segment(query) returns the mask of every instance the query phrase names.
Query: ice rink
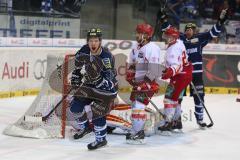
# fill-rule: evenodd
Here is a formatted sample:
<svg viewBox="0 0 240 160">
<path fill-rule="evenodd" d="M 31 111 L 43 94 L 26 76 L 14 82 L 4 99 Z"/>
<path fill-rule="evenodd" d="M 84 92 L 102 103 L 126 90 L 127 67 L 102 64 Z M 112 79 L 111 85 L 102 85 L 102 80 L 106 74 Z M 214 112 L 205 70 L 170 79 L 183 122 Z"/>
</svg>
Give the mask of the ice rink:
<svg viewBox="0 0 240 160">
<path fill-rule="evenodd" d="M 70 138 L 62 139 L 38 139 L 11 137 L 1 134 L 6 126 L 16 121 L 19 117 L 23 115 L 25 111 L 31 104 L 35 97 L 30 97 L 6 99 L 0 99 L 0 160 L 134 160 L 203 160 L 240 160 L 240 102 L 236 102 L 237 95 L 206 95 L 206 106 L 213 119 L 215 124 L 212 128 L 205 130 L 201 130 L 197 127 L 193 113 L 193 100 L 187 96 L 183 102 L 183 116 L 184 124 L 183 133 L 174 135 L 170 137 L 166 137 L 158 135 L 151 136 L 146 138 L 147 144 L 145 145 L 128 145 L 125 141 L 125 136 L 119 135 L 107 135 L 108 146 L 95 151 L 88 151 L 86 145 L 93 141 L 94 137 L 92 136 L 76 141 L 71 140 Z"/>
</svg>

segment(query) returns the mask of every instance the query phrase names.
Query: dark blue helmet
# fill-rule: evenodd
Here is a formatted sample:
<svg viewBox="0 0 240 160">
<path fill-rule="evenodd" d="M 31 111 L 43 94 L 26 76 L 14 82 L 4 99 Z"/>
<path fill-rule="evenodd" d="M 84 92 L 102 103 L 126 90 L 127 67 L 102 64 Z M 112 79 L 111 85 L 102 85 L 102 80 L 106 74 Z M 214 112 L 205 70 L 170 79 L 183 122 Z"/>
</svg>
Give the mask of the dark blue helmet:
<svg viewBox="0 0 240 160">
<path fill-rule="evenodd" d="M 97 28 L 93 28 L 89 30 L 88 29 L 87 38 L 87 42 L 91 37 L 95 37 L 99 38 L 100 42 L 102 39 L 102 33 L 101 29 Z"/>
</svg>

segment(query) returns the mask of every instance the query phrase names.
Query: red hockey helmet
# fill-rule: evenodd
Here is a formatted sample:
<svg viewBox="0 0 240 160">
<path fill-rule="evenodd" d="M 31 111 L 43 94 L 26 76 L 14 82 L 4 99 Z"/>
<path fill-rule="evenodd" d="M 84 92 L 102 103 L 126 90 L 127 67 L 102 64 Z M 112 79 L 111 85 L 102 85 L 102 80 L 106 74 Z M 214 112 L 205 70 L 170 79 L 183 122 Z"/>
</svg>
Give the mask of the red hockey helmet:
<svg viewBox="0 0 240 160">
<path fill-rule="evenodd" d="M 153 27 L 150 25 L 146 23 L 141 23 L 143 24 L 138 24 L 136 28 L 136 32 L 141 33 L 147 34 L 150 38 L 151 37 L 153 36 Z"/>
<path fill-rule="evenodd" d="M 170 26 L 172 27 L 170 27 L 167 29 L 166 30 L 164 33 L 166 36 L 171 36 L 175 38 L 176 39 L 178 39 L 180 34 L 178 30 L 174 27 Z"/>
</svg>

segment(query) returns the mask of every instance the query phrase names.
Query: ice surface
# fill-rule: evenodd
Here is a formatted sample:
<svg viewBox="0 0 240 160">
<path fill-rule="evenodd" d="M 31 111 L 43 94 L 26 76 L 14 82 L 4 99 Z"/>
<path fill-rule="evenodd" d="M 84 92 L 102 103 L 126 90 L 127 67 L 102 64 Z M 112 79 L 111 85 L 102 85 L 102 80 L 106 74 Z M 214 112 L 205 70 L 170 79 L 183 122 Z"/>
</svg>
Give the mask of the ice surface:
<svg viewBox="0 0 240 160">
<path fill-rule="evenodd" d="M 81 140 L 75 141 L 69 138 L 63 139 L 36 139 L 13 137 L 0 134 L 0 160 L 134 160 L 204 160 L 236 160 L 240 159 L 240 102 L 236 102 L 236 95 L 206 95 L 206 105 L 215 123 L 212 129 L 200 130 L 196 124 L 193 112 L 193 100 L 187 96 L 183 102 L 183 107 L 184 133 L 180 134 L 175 134 L 171 137 L 166 137 L 157 135 L 146 138 L 147 144 L 145 145 L 129 145 L 125 143 L 125 137 L 120 135 L 107 135 L 108 146 L 104 148 L 94 151 L 88 151 L 86 145 L 94 140 L 94 136 L 91 135 Z M 19 117 L 23 115 L 25 111 L 31 104 L 35 97 L 20 97 L 22 98 L 2 99 L 0 101 L 0 132 L 2 133 L 5 127 L 11 123 L 14 123 Z M 161 100 L 156 100 L 159 98 L 155 98 L 154 101 L 160 106 L 162 106 Z"/>
</svg>

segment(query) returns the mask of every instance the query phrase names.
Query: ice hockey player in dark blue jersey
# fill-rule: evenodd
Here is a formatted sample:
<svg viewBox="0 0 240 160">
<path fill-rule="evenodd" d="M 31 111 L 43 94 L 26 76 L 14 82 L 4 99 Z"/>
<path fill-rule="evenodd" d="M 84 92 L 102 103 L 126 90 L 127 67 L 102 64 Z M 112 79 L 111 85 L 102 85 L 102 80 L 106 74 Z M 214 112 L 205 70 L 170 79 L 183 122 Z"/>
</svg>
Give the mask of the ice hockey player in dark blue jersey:
<svg viewBox="0 0 240 160">
<path fill-rule="evenodd" d="M 186 48 L 188 59 L 192 64 L 193 66 L 192 81 L 196 88 L 202 100 L 204 101 L 204 93 L 203 72 L 203 64 L 202 53 L 203 47 L 207 45 L 213 38 L 218 37 L 218 36 L 221 31 L 222 26 L 227 18 L 227 9 L 223 9 L 225 10 L 222 10 L 218 20 L 216 24 L 207 32 L 199 33 L 196 34 L 196 25 L 192 23 L 188 23 L 185 27 L 185 33 L 180 33 L 180 38 L 183 42 Z M 204 108 L 196 94 L 194 94 L 193 89 L 190 85 L 190 93 L 192 97 L 193 95 L 195 106 L 195 115 L 197 122 L 200 127 L 200 128 L 204 128 L 207 126 L 203 119 L 204 112 Z M 164 32 L 166 29 L 170 27 L 170 25 L 167 20 L 167 17 L 165 13 L 162 13 L 161 17 L 162 17 L 161 21 L 162 23 L 161 30 Z M 176 120 L 173 127 L 175 129 L 180 129 L 182 128 L 181 117 L 175 117 Z M 176 111 L 180 109 L 181 108 L 177 106 Z M 180 99 L 179 106 L 180 106 L 182 99 Z"/>
<path fill-rule="evenodd" d="M 106 49 L 101 46 L 102 38 L 102 34 L 100 29 L 95 28 L 88 30 L 87 37 L 87 44 L 82 47 L 75 55 L 75 68 L 72 73 L 71 81 L 71 85 L 79 90 L 79 92 L 76 92 L 70 106 L 70 112 L 74 118 L 77 122 L 77 126 L 78 132 L 74 134 L 73 138 L 77 139 L 81 138 L 93 130 L 89 126 L 89 122 L 92 122 L 96 140 L 87 146 L 89 150 L 93 150 L 106 145 L 107 144 L 106 135 L 106 114 L 110 111 L 110 107 L 111 103 L 117 95 L 117 86 L 116 73 L 114 67 L 114 59 L 111 53 Z M 84 92 L 84 96 L 80 95 Z"/>
</svg>

